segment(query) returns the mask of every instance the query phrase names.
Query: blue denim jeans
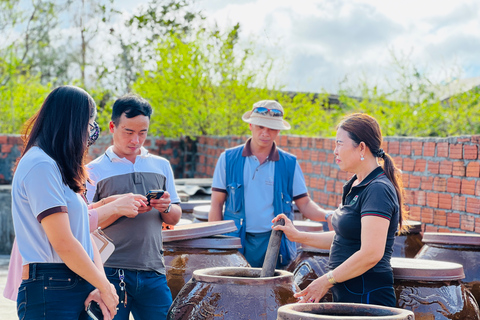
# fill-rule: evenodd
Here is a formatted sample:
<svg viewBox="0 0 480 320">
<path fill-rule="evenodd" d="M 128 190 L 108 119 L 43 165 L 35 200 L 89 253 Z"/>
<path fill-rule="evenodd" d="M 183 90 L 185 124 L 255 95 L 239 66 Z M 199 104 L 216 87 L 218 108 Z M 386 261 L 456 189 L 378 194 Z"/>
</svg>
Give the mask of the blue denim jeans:
<svg viewBox="0 0 480 320">
<path fill-rule="evenodd" d="M 169 288 L 167 285 L 166 275 L 152 271 L 148 271 L 125 269 L 111 268 L 105 267 L 105 272 L 109 281 L 115 286 L 118 294 L 121 298 L 120 285 L 119 270 L 123 270 L 125 286 L 127 294 L 127 304 L 119 303 L 118 310 L 115 320 L 128 320 L 130 311 L 136 320 L 154 320 L 166 319 L 168 310 L 172 303 L 172 296 Z"/>
<path fill-rule="evenodd" d="M 75 319 L 89 319 L 85 311 L 84 303 L 88 295 L 94 288 L 93 286 L 68 268 L 65 264 L 57 263 L 35 263 L 30 265 L 29 274 L 29 279 L 22 281 L 17 298 L 17 313 L 20 320 L 24 319 L 28 320 Z"/>
</svg>

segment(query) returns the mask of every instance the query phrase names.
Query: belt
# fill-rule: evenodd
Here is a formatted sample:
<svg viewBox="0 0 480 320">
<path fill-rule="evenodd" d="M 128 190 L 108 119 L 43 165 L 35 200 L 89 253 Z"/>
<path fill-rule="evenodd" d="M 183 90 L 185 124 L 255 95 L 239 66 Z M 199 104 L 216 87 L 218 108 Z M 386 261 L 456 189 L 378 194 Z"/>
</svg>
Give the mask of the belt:
<svg viewBox="0 0 480 320">
<path fill-rule="evenodd" d="M 73 273 L 64 263 L 30 263 L 32 264 L 27 264 L 22 266 L 22 280 L 26 280 L 31 278 L 31 277 L 35 278 L 38 271 L 46 271 L 50 270 L 69 271 Z"/>
</svg>

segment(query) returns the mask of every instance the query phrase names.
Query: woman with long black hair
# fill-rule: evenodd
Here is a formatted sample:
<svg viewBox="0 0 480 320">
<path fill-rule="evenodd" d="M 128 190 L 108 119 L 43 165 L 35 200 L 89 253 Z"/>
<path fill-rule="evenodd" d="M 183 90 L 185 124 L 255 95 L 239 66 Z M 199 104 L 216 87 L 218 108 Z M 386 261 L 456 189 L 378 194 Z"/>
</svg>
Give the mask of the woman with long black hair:
<svg viewBox="0 0 480 320">
<path fill-rule="evenodd" d="M 366 114 L 356 113 L 345 117 L 337 127 L 336 144 L 334 152 L 336 162 L 341 170 L 354 173 L 353 177 L 344 185 L 341 205 L 334 211 L 332 218 L 333 231 L 315 234 L 297 231 L 284 214 L 278 215 L 274 220 L 285 219 L 285 226 L 275 226 L 274 230 L 283 230 L 290 240 L 315 247 L 330 250 L 329 272 L 315 280 L 306 288 L 296 295 L 303 302 L 318 302 L 330 288 L 335 302 L 344 302 L 373 304 L 396 307 L 396 299 L 393 287 L 393 273 L 390 262 L 393 250 L 394 237 L 398 227 L 403 228 L 406 214 L 403 203 L 403 192 L 401 171 L 397 169 L 393 160 L 381 147 L 383 140 L 379 124 L 374 118 Z"/>
<path fill-rule="evenodd" d="M 24 135 L 24 149 L 15 170 L 12 186 L 12 210 L 15 232 L 19 250 L 23 261 L 22 283 L 16 300 L 19 319 L 86 319 L 85 300 L 94 298 L 102 306 L 105 319 L 114 318 L 118 298 L 115 289 L 106 278 L 98 251 L 90 237 L 87 205 L 82 195 L 85 189 L 87 174 L 84 167 L 84 157 L 88 144 L 98 133 L 98 127 L 94 121 L 96 114 L 96 105 L 91 96 L 81 88 L 70 86 L 62 86 L 55 89 L 48 95 L 39 111 L 26 123 Z"/>
</svg>

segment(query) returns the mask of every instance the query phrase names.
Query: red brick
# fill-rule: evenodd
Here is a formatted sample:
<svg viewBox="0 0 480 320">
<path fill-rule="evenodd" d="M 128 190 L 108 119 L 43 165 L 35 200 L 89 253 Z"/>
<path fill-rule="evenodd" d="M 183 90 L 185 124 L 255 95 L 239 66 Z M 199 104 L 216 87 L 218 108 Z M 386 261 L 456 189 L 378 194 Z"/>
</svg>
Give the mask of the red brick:
<svg viewBox="0 0 480 320">
<path fill-rule="evenodd" d="M 336 181 L 335 186 L 335 192 L 338 194 L 342 194 L 343 190 L 343 183 L 340 181 Z"/>
<path fill-rule="evenodd" d="M 306 165 L 306 173 L 308 174 L 312 174 L 313 172 L 313 166 L 311 162 L 307 162 Z"/>
<path fill-rule="evenodd" d="M 313 173 L 317 175 L 321 175 L 322 169 L 322 165 L 320 164 L 315 164 L 313 167 Z"/>
<path fill-rule="evenodd" d="M 421 189 L 424 190 L 433 190 L 433 177 L 427 177 L 423 176 L 422 178 L 421 176 Z"/>
<path fill-rule="evenodd" d="M 452 200 L 452 209 L 458 211 L 465 211 L 466 203 L 466 198 L 458 195 L 455 195 Z"/>
<path fill-rule="evenodd" d="M 290 147 L 296 147 L 296 148 L 300 147 L 301 143 L 301 137 L 295 136 L 288 136 L 287 140 Z"/>
<path fill-rule="evenodd" d="M 411 154 L 411 142 L 409 141 L 404 141 L 400 143 L 400 150 L 399 150 L 401 155 L 405 155 L 410 156 Z"/>
<path fill-rule="evenodd" d="M 463 148 L 464 155 L 464 159 L 474 160 L 478 159 L 478 147 L 474 145 L 464 145 Z"/>
<path fill-rule="evenodd" d="M 338 204 L 337 203 L 335 195 L 330 194 L 328 198 L 328 205 L 332 207 L 334 207 Z"/>
<path fill-rule="evenodd" d="M 437 230 L 440 229 L 435 226 L 426 225 L 425 232 L 440 232 Z"/>
<path fill-rule="evenodd" d="M 310 146 L 310 138 L 308 137 L 302 137 L 301 140 L 301 147 L 304 148 L 309 148 Z"/>
<path fill-rule="evenodd" d="M 1 147 L 0 152 L 5 153 L 10 153 L 10 152 L 13 147 L 13 145 L 9 144 L 2 144 Z"/>
<path fill-rule="evenodd" d="M 452 196 L 448 194 L 440 194 L 438 200 L 439 201 L 438 208 L 445 209 L 452 209 Z"/>
<path fill-rule="evenodd" d="M 427 161 L 424 159 L 417 159 L 415 160 L 415 164 L 414 171 L 417 172 L 425 172 L 426 168 Z"/>
<path fill-rule="evenodd" d="M 474 195 L 475 193 L 475 185 L 476 181 L 474 180 L 467 180 L 463 179 L 461 183 L 461 193 L 463 194 L 470 195 Z"/>
<path fill-rule="evenodd" d="M 328 155 L 327 153 L 327 162 L 331 164 L 335 164 L 335 155 L 333 153 L 329 153 Z M 337 167 L 336 164 L 335 167 Z"/>
<path fill-rule="evenodd" d="M 330 139 L 325 139 L 324 141 L 323 148 L 327 150 L 334 150 L 335 146 L 334 140 Z"/>
<path fill-rule="evenodd" d="M 327 153 L 323 151 L 320 151 L 318 154 L 318 161 L 321 162 L 326 162 L 327 160 Z"/>
<path fill-rule="evenodd" d="M 404 203 L 407 204 L 413 204 L 415 201 L 415 191 L 405 189 L 404 192 Z"/>
<path fill-rule="evenodd" d="M 473 216 L 463 215 L 462 214 L 461 221 L 461 229 L 463 230 L 470 231 L 474 231 L 475 229 L 475 220 Z"/>
<path fill-rule="evenodd" d="M 435 152 L 436 144 L 435 142 L 425 142 L 423 146 L 423 156 L 427 156 L 431 157 L 435 156 Z"/>
<path fill-rule="evenodd" d="M 415 161 L 413 159 L 409 158 L 405 158 L 403 159 L 403 163 L 402 170 L 405 171 L 414 171 L 414 169 Z"/>
<path fill-rule="evenodd" d="M 401 169 L 402 170 L 403 170 L 402 165 L 403 167 L 403 159 L 400 157 L 392 157 L 394 164 L 396 167 Z"/>
<path fill-rule="evenodd" d="M 401 175 L 402 184 L 404 188 L 408 188 L 410 187 L 409 184 L 409 180 L 410 174 L 402 172 Z"/>
<path fill-rule="evenodd" d="M 330 173 L 330 166 L 326 165 L 323 165 L 322 167 L 322 171 L 323 175 L 328 177 Z"/>
<path fill-rule="evenodd" d="M 327 189 L 326 187 L 327 192 L 335 192 L 335 180 L 330 179 L 330 180 L 327 181 Z"/>
<path fill-rule="evenodd" d="M 466 172 L 466 167 L 463 161 L 455 161 L 457 162 L 453 162 L 452 175 L 464 177 Z"/>
<path fill-rule="evenodd" d="M 427 223 L 433 223 L 434 211 L 433 209 L 429 208 L 421 208 L 421 221 Z"/>
<path fill-rule="evenodd" d="M 469 177 L 473 177 L 478 178 L 480 175 L 480 162 L 474 161 L 472 161 L 468 163 L 466 169 L 466 176 Z"/>
<path fill-rule="evenodd" d="M 435 210 L 434 213 L 434 219 L 433 223 L 436 225 L 446 226 L 447 224 L 447 215 L 446 211 L 442 210 Z"/>
<path fill-rule="evenodd" d="M 399 141 L 389 141 L 388 144 L 388 149 L 387 153 L 389 153 L 391 155 L 398 155 L 399 153 L 400 144 Z"/>
<path fill-rule="evenodd" d="M 436 156 L 439 157 L 448 157 L 448 142 L 440 142 L 438 143 L 437 144 L 437 152 Z"/>
<path fill-rule="evenodd" d="M 436 193 L 431 192 L 427 192 L 426 195 L 426 201 L 428 206 L 434 208 L 438 208 L 439 199 L 439 195 Z"/>
<path fill-rule="evenodd" d="M 461 179 L 457 178 L 448 178 L 447 183 L 447 192 L 456 193 L 460 193 L 461 187 Z"/>
<path fill-rule="evenodd" d="M 448 161 L 443 161 L 439 163 L 441 164 L 440 165 L 439 172 L 441 174 L 451 175 L 452 174 L 452 170 L 453 166 L 452 162 Z"/>
<path fill-rule="evenodd" d="M 440 163 L 439 162 L 429 161 L 428 162 L 428 172 L 432 173 L 433 174 L 438 174 L 439 172 Z"/>
<path fill-rule="evenodd" d="M 0 144 L 7 144 L 7 140 L 9 138 L 5 135 L 0 135 Z"/>
<path fill-rule="evenodd" d="M 447 226 L 451 227 L 452 228 L 459 228 L 460 226 L 460 214 L 451 212 L 447 214 Z"/>
<path fill-rule="evenodd" d="M 409 209 L 409 219 L 416 221 L 420 221 L 421 216 L 420 214 L 420 210 L 421 208 L 417 206 L 411 206 Z"/>
<path fill-rule="evenodd" d="M 461 144 L 450 144 L 449 157 L 452 159 L 462 159 L 463 157 L 463 145 Z"/>
<path fill-rule="evenodd" d="M 317 189 L 324 190 L 326 183 L 325 179 L 324 178 L 321 178 L 317 179 L 316 185 Z"/>
<path fill-rule="evenodd" d="M 415 197 L 414 204 L 422 206 L 425 206 L 426 204 L 426 192 L 422 191 L 415 191 Z"/>
<path fill-rule="evenodd" d="M 447 228 L 438 227 L 436 231 L 427 231 L 430 232 L 436 232 L 447 233 L 451 233 L 451 230 Z"/>
<path fill-rule="evenodd" d="M 329 177 L 336 179 L 337 179 L 338 173 L 339 173 L 339 169 L 333 167 L 330 169 L 330 173 Z"/>
<path fill-rule="evenodd" d="M 420 156 L 422 155 L 423 143 L 424 142 L 418 141 L 412 141 L 411 144 L 412 151 L 412 155 Z"/>
<path fill-rule="evenodd" d="M 409 188 L 418 189 L 420 188 L 421 177 L 419 176 L 410 175 L 409 178 Z"/>
<path fill-rule="evenodd" d="M 475 218 L 475 230 L 473 230 L 477 233 L 480 233 L 480 218 L 476 217 L 478 218 Z"/>
<path fill-rule="evenodd" d="M 476 185 L 476 189 L 475 194 L 476 196 L 480 196 L 480 181 L 477 181 Z"/>
<path fill-rule="evenodd" d="M 434 191 L 445 192 L 446 190 L 447 182 L 445 178 L 441 177 L 438 177 L 434 178 L 434 185 L 433 187 Z"/>
<path fill-rule="evenodd" d="M 476 214 L 480 214 L 480 199 L 476 198 L 467 198 L 467 202 L 466 209 L 467 212 Z"/>
</svg>

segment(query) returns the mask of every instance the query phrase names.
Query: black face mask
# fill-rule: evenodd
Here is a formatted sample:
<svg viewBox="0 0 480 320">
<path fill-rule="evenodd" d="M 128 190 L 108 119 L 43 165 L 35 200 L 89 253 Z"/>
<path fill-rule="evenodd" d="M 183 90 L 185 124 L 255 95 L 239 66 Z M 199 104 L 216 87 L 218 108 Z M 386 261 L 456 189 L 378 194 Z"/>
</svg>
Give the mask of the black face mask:
<svg viewBox="0 0 480 320">
<path fill-rule="evenodd" d="M 95 142 L 98 138 L 99 137 L 100 129 L 97 123 L 94 121 L 93 125 L 89 123 L 90 127 L 89 138 L 88 137 L 87 147 L 88 147 L 95 143 Z"/>
</svg>

